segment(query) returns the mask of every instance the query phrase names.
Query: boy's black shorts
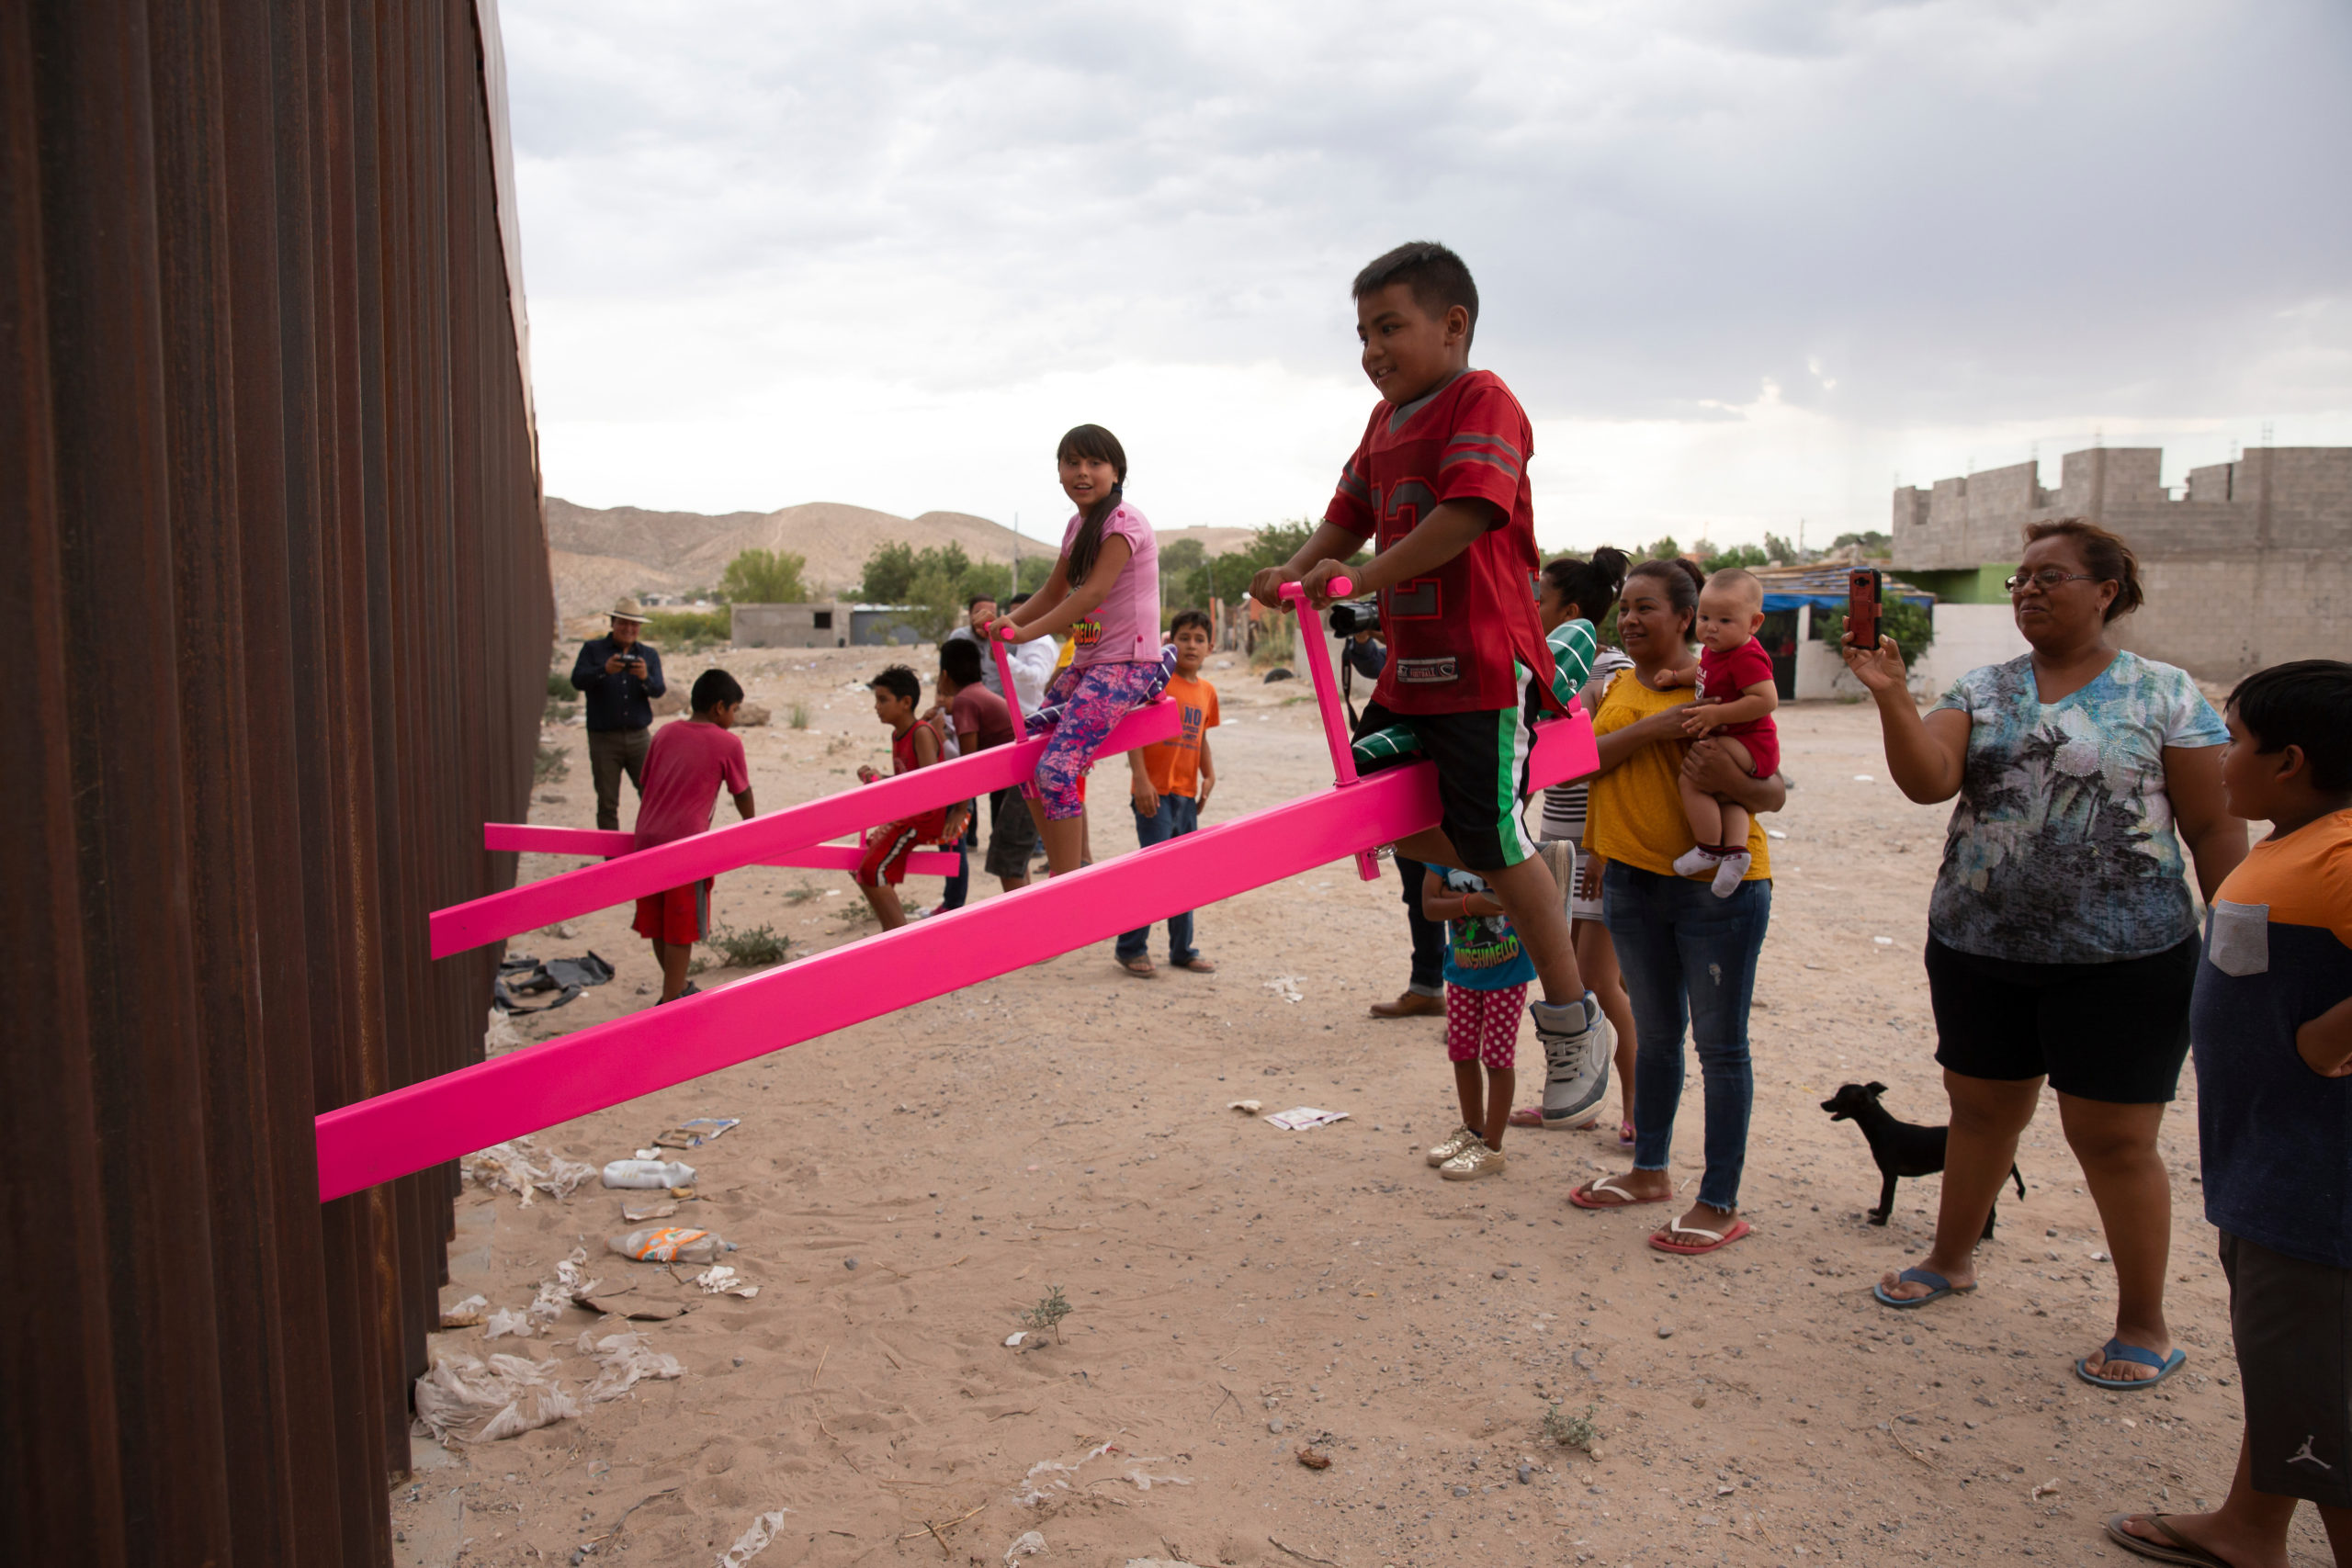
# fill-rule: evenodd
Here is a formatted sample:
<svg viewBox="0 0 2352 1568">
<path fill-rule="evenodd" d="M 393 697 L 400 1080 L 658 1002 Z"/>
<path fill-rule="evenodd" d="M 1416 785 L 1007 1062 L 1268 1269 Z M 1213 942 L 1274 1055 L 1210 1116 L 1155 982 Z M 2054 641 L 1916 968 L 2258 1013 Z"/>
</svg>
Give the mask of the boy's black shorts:
<svg viewBox="0 0 2352 1568">
<path fill-rule="evenodd" d="M 1464 871 L 1486 872 L 1507 868 L 1529 858 L 1534 848 L 1520 823 L 1520 808 L 1528 793 L 1534 721 L 1542 710 L 1541 689 L 1531 680 L 1521 708 L 1426 715 L 1397 714 L 1375 701 L 1365 704 L 1353 734 L 1356 739 L 1395 725 L 1410 728 L 1420 743 L 1421 752 L 1436 763 L 1443 829 Z M 1370 773 L 1419 760 L 1410 754 L 1359 764 L 1360 773 Z"/>
<path fill-rule="evenodd" d="M 1939 1037 L 1936 1061 L 1962 1077 L 2010 1081 L 2046 1076 L 2052 1088 L 2076 1098 L 2120 1105 L 2171 1102 L 2189 1044 L 2189 1006 L 2200 953 L 2200 941 L 2193 936 L 2168 951 L 2106 963 L 2028 963 L 1984 957 L 1952 949 L 1930 934 L 1924 957 Z"/>
<path fill-rule="evenodd" d="M 2352 1507 L 2352 1270 L 2292 1258 L 2223 1230 L 2219 1236 L 2221 1258 L 2230 1287 L 2231 1323 L 2244 1399 L 2244 1437 L 2256 1491 L 2338 1508 Z"/>
</svg>

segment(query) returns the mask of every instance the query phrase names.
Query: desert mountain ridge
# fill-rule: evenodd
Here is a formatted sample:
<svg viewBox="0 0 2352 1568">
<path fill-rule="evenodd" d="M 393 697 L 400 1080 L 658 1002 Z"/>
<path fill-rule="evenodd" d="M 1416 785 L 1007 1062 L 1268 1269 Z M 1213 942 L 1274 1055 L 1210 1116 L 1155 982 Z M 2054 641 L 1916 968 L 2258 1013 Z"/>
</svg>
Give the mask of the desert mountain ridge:
<svg viewBox="0 0 2352 1568">
<path fill-rule="evenodd" d="M 854 589 L 873 549 L 887 543 L 905 543 L 918 549 L 957 544 L 975 560 L 1011 561 L 1017 538 L 1012 529 L 987 518 L 949 511 L 931 511 L 911 518 L 845 503 L 817 501 L 766 513 L 739 512 L 718 515 L 625 507 L 594 509 L 549 495 L 546 506 L 551 569 L 560 615 L 593 614 L 626 593 L 671 593 L 715 585 L 729 561 L 745 549 L 788 551 L 805 558 L 804 578 L 813 591 L 839 594 Z M 1162 548 L 1181 539 L 1198 539 L 1212 555 L 1237 547 L 1251 537 L 1251 530 L 1236 527 L 1155 528 Z M 1039 556 L 1054 543 L 1024 531 L 1017 539 L 1023 557 Z"/>
</svg>

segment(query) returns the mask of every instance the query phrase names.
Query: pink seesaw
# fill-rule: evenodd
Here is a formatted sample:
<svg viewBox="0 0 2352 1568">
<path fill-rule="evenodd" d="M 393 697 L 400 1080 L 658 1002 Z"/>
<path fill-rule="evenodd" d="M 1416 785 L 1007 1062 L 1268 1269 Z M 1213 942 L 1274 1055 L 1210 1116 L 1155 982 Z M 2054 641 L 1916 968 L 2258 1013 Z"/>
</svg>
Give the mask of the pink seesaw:
<svg viewBox="0 0 2352 1568">
<path fill-rule="evenodd" d="M 572 855 L 615 860 L 636 852 L 632 832 L 526 824 L 492 823 L 484 825 L 484 847 L 487 851 Z M 813 870 L 854 871 L 861 863 L 864 851 L 861 845 L 813 844 L 762 858 L 753 863 L 766 866 Z M 918 851 L 909 856 L 908 870 L 914 874 L 953 876 L 958 859 L 952 852 Z"/>
<path fill-rule="evenodd" d="M 317 1119 L 321 1200 L 330 1200 L 517 1135 L 534 1132 L 961 988 L 1166 918 L 1382 846 L 1439 823 L 1435 767 L 1423 761 L 1386 770 L 1005 895 L 777 967 L 715 991 L 631 1015 L 330 1111 Z M 1530 762 L 1531 785 L 1539 788 L 1591 774 L 1599 761 L 1589 722 L 1581 708 L 1538 726 Z M 1321 705 L 1337 766 L 1347 744 L 1334 702 Z M 1300 597 L 1289 595 L 1311 648 L 1317 633 Z M 912 783 L 958 765 L 951 762 L 890 783 Z M 1019 749 L 1006 746 L 965 761 L 981 761 Z M 888 784 L 854 792 L 863 806 Z M 761 819 L 703 836 L 741 831 Z"/>
</svg>

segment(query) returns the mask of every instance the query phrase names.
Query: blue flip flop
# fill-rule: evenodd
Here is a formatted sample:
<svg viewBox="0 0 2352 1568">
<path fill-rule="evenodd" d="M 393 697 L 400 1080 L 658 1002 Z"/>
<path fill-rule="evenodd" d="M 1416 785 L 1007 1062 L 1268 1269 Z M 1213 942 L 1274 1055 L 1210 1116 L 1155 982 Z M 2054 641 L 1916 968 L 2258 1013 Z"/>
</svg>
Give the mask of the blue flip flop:
<svg viewBox="0 0 2352 1568">
<path fill-rule="evenodd" d="M 1945 1296 L 1970 1292 L 1977 1289 L 1976 1285 L 1954 1286 L 1943 1276 L 1922 1268 L 1908 1268 L 1898 1273 L 1898 1283 L 1920 1283 L 1930 1287 L 1928 1294 L 1914 1299 L 1896 1298 L 1887 1294 L 1882 1285 L 1874 1283 L 1872 1289 L 1873 1297 L 1883 1305 L 1900 1310 L 1917 1308 Z"/>
<path fill-rule="evenodd" d="M 2154 1351 L 2110 1338 L 2101 1349 L 2106 1361 L 2120 1360 L 2157 1369 L 2154 1377 L 2134 1380 L 2116 1380 L 2092 1374 L 2086 1369 L 2086 1358 L 2077 1359 L 2074 1367 L 2078 1377 L 2094 1386 L 2115 1391 L 2136 1391 L 2153 1387 L 2165 1380 L 2186 1361 L 2186 1352 L 2176 1348 L 2167 1358 L 2160 1358 Z"/>
</svg>

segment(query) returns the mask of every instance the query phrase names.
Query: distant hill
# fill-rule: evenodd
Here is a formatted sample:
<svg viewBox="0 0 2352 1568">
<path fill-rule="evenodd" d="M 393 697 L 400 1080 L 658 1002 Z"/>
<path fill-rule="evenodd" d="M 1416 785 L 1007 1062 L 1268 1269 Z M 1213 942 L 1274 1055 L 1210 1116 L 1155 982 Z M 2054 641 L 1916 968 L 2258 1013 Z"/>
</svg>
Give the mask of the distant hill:
<svg viewBox="0 0 2352 1568">
<path fill-rule="evenodd" d="M 589 509 L 550 495 L 546 502 L 551 562 L 560 615 L 567 617 L 594 613 L 627 592 L 669 592 L 714 586 L 736 554 L 753 548 L 789 551 L 806 559 L 805 579 L 818 592 L 847 592 L 861 578 L 865 561 L 883 543 L 903 542 L 918 549 L 958 543 L 976 560 L 1011 561 L 1016 537 L 1009 527 L 978 516 L 937 510 L 911 519 L 842 502 L 810 502 L 764 513 L 743 512 L 717 515 L 634 508 Z M 1250 530 L 1236 528 L 1156 529 L 1161 546 L 1193 537 L 1212 555 L 1233 548 L 1250 538 Z M 1033 557 L 1047 547 L 1044 540 L 1025 534 L 1019 537 L 1021 554 Z"/>
</svg>

